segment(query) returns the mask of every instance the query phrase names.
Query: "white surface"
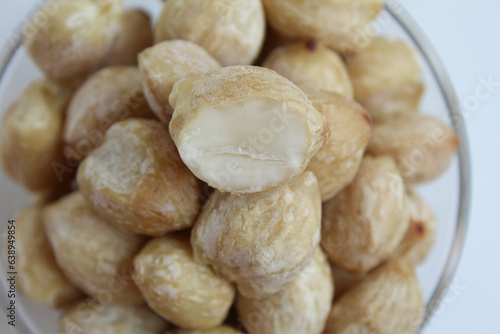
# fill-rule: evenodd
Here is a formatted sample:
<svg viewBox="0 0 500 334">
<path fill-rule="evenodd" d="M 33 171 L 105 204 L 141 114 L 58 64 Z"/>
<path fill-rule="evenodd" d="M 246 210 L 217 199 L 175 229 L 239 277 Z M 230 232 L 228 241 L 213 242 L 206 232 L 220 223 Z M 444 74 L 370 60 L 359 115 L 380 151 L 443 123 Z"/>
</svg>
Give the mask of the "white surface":
<svg viewBox="0 0 500 334">
<path fill-rule="evenodd" d="M 423 0 L 402 0 L 403 4 L 427 35 L 437 50 L 447 68 L 455 87 L 459 101 L 463 104 L 472 158 L 472 203 L 469 229 L 467 234 L 465 251 L 454 282 L 452 282 L 439 310 L 425 331 L 426 334 L 457 333 L 500 333 L 500 318 L 497 313 L 500 308 L 500 288 L 497 282 L 500 275 L 500 267 L 497 258 L 500 253 L 500 244 L 497 240 L 500 233 L 500 224 L 496 223 L 494 211 L 500 203 L 500 178 L 493 173 L 500 171 L 500 150 L 496 146 L 500 141 L 496 136 L 499 128 L 500 120 L 500 113 L 493 109 L 500 104 L 500 44 L 497 36 L 500 29 L 498 18 L 500 11 L 500 1 L 490 0 L 443 0 L 439 1 Z M 11 33 L 20 21 L 24 19 L 29 8 L 35 4 L 35 0 L 5 0 L 0 15 L 0 46 L 13 39 Z M 483 87 L 481 82 L 489 77 L 498 84 L 487 97 L 483 97 L 488 91 Z M 3 310 L 0 315 L 0 332 L 4 334 L 5 318 Z M 477 107 L 466 104 L 478 101 Z"/>
</svg>

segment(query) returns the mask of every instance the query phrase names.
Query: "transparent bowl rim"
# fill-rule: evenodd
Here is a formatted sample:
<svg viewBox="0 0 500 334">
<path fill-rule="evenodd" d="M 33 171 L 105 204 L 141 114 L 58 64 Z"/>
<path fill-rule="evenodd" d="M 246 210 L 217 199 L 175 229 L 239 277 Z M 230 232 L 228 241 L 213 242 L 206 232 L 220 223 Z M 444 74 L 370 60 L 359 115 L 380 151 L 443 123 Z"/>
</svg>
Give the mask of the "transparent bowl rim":
<svg viewBox="0 0 500 334">
<path fill-rule="evenodd" d="M 437 284 L 426 307 L 426 314 L 420 330 L 421 333 L 429 322 L 433 312 L 439 304 L 448 286 L 451 282 L 457 270 L 464 245 L 469 216 L 470 202 L 470 166 L 468 142 L 463 119 L 455 92 L 449 76 L 439 56 L 429 40 L 409 13 L 398 3 L 397 9 L 386 3 L 384 8 L 406 32 L 411 39 L 430 68 L 438 84 L 440 90 L 445 100 L 451 123 L 459 138 L 460 144 L 458 152 L 459 172 L 459 186 L 460 190 L 458 202 L 458 212 L 452 244 L 451 248 Z M 4 48 L 0 58 L 0 83 L 11 61 L 22 44 L 22 38 Z M 19 25 L 15 31 L 17 36 L 21 36 L 23 25 Z M 35 6 L 32 11 L 33 14 L 39 6 Z"/>
</svg>

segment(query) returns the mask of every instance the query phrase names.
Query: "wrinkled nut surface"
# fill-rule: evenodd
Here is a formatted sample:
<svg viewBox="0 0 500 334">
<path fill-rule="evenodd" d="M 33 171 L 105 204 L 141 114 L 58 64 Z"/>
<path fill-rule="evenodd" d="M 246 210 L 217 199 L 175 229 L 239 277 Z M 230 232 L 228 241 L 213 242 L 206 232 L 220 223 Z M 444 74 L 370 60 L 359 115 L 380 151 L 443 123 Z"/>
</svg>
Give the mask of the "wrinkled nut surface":
<svg viewBox="0 0 500 334">
<path fill-rule="evenodd" d="M 322 246 L 333 263 L 354 274 L 362 274 L 375 267 L 388 258 L 400 243 L 409 225 L 409 216 L 404 183 L 395 164 L 389 157 L 372 158 L 368 156 L 363 159 L 358 172 L 352 183 L 331 200 L 325 203 L 323 207 Z"/>
<path fill-rule="evenodd" d="M 334 289 L 331 270 L 327 258 L 318 247 L 311 262 L 291 285 L 279 292 L 261 299 L 249 299 L 239 295 L 237 299 L 237 310 L 249 334 L 287 334 L 291 333 L 312 334 L 321 334 L 332 306 Z"/>
<path fill-rule="evenodd" d="M 295 280 L 303 269 L 310 261 L 319 242 L 321 213 L 321 200 L 316 179 L 312 172 L 305 172 L 292 182 L 267 192 L 255 194 L 235 195 L 216 191 L 209 199 L 202 211 L 192 231 L 191 240 L 196 260 L 210 265 L 221 275 L 229 280 L 237 283 L 239 293 L 249 298 L 254 298 L 277 292 Z"/>
<path fill-rule="evenodd" d="M 318 180 L 323 202 L 332 198 L 342 189 L 351 182 L 359 168 L 362 158 L 371 136 L 372 121 L 370 117 L 363 107 L 352 100 L 337 94 L 316 89 L 313 87 L 300 85 L 316 109 L 326 118 L 330 133 L 327 141 L 311 160 L 307 168 L 314 173 Z"/>
<path fill-rule="evenodd" d="M 388 155 L 392 157 L 398 166 L 405 181 L 409 183 L 418 183 L 425 182 L 435 179 L 447 170 L 459 147 L 459 139 L 454 130 L 442 121 L 430 115 L 399 112 L 376 122 L 373 128 L 373 135 L 367 149 L 369 153 L 376 156 L 383 155 Z"/>
<path fill-rule="evenodd" d="M 416 51 L 403 40 L 384 37 L 376 37 L 370 45 L 363 49 L 356 55 L 348 59 L 347 67 L 354 89 L 354 99 L 364 106 L 376 121 L 397 111 L 412 112 L 418 111 L 421 97 L 424 90 L 423 78 L 421 73 L 420 62 Z"/>
<path fill-rule="evenodd" d="M 31 191 L 37 191 L 56 187 L 67 178 L 67 170 L 62 163 L 62 132 L 65 110 L 73 91 L 71 87 L 64 87 L 50 80 L 41 80 L 29 85 L 20 96 L 10 107 L 4 115 L 1 133 L 1 158 L 3 168 L 10 177 Z"/>
<path fill-rule="evenodd" d="M 152 239 L 136 257 L 133 264 L 133 279 L 143 294 L 146 301 L 151 308 L 166 319 L 180 327 L 194 329 L 207 329 L 221 324 L 226 317 L 234 299 L 235 290 L 232 284 L 217 276 L 208 266 L 196 262 L 193 257 L 193 252 L 189 239 L 189 233 L 180 233 Z"/>
<path fill-rule="evenodd" d="M 17 285 L 19 291 L 35 302 L 54 308 L 61 308 L 69 305 L 84 297 L 83 293 L 68 281 L 57 264 L 52 249 L 45 233 L 41 218 L 41 214 L 43 206 L 40 202 L 29 206 L 19 212 L 15 218 L 16 230 L 15 239 L 11 239 L 7 237 L 9 241 L 5 246 L 14 245 L 15 250 L 16 269 L 23 274 L 17 277 Z M 7 254 L 11 254 L 14 249 L 9 248 Z"/>
<path fill-rule="evenodd" d="M 120 22 L 119 29 L 111 47 L 105 58 L 105 66 L 116 65 L 138 65 L 138 54 L 145 49 L 153 45 L 153 32 L 151 20 L 148 14 L 141 10 L 128 10 L 123 12 Z"/>
<path fill-rule="evenodd" d="M 193 330 L 181 329 L 174 331 L 169 331 L 164 334 L 242 334 L 242 333 L 233 328 L 226 326 L 219 326 L 221 327 L 216 327 L 211 329 L 203 330 Z"/>
<path fill-rule="evenodd" d="M 324 118 L 313 106 L 301 90 L 288 80 L 269 69 L 250 66 L 234 66 L 212 71 L 200 76 L 184 79 L 176 83 L 170 97 L 170 102 L 175 110 L 169 126 L 170 133 L 184 162 L 196 176 L 218 190 L 235 193 L 252 193 L 264 191 L 289 181 L 301 173 L 326 140 L 328 131 Z"/>
<path fill-rule="evenodd" d="M 371 273 L 360 283 L 342 297 L 339 301 L 335 303 L 329 316 L 324 334 L 382 333 L 390 333 L 413 334 L 418 333 L 424 313 L 424 301 L 417 277 L 413 268 L 407 264 L 395 262 L 389 262 Z"/>
<path fill-rule="evenodd" d="M 167 40 L 178 39 L 194 42 L 206 50 L 224 66 L 237 65 L 247 65 L 252 63 L 257 57 L 263 43 L 265 31 L 265 17 L 263 7 L 260 0 L 214 0 L 210 1 L 200 0 L 169 0 L 165 4 L 155 27 L 155 43 Z"/>
<path fill-rule="evenodd" d="M 283 35 L 296 38 L 317 39 L 340 53 L 353 53 L 366 46 L 372 38 L 373 34 L 370 30 L 369 24 L 378 14 L 384 5 L 382 0 L 319 0 L 315 1 L 305 0 L 263 0 L 267 18 L 271 26 Z"/>
<path fill-rule="evenodd" d="M 154 116 L 147 103 L 142 90 L 141 78 L 138 68 L 134 66 L 111 66 L 99 71 L 87 79 L 74 95 L 69 105 L 66 117 L 63 136 L 65 144 L 64 151 L 65 156 L 71 161 L 81 161 L 93 150 L 102 144 L 106 132 L 113 123 L 132 117 L 143 117 L 150 118 Z"/>
<path fill-rule="evenodd" d="M 98 216 L 90 207 L 85 199 L 79 192 L 75 192 L 46 207 L 43 213 L 43 220 L 47 233 L 48 238 L 53 248 L 57 262 L 66 276 L 73 284 L 98 301 L 115 304 L 138 304 L 145 301 L 133 281 L 130 272 L 133 258 L 140 250 L 146 242 L 146 238 L 125 232 L 111 225 Z"/>
<path fill-rule="evenodd" d="M 188 41 L 178 40 L 172 40 L 159 43 L 145 50 L 139 54 L 139 67 L 142 78 L 144 92 L 150 107 L 164 124 L 169 124 L 174 109 L 169 105 L 169 97 L 175 83 L 180 80 L 195 75 L 199 75 L 209 71 L 217 69 L 221 67 L 219 63 L 204 49 L 196 44 Z"/>
<path fill-rule="evenodd" d="M 335 264 L 331 267 L 334 280 L 335 293 L 334 297 L 335 301 L 339 300 L 346 292 L 350 290 L 366 277 L 366 274 L 357 274 L 359 275 L 352 274 L 337 266 Z"/>
<path fill-rule="evenodd" d="M 428 204 L 413 190 L 407 190 L 408 207 L 410 215 L 410 223 L 405 235 L 399 246 L 393 254 L 392 258 L 415 265 L 425 260 L 430 251 L 431 250 L 435 240 L 436 228 L 436 219 L 432 210 Z"/>
<path fill-rule="evenodd" d="M 185 229 L 192 226 L 201 208 L 202 196 L 200 183 L 182 162 L 165 125 L 153 120 L 129 119 L 115 124 L 108 130 L 103 144 L 85 159 L 78 170 L 77 177 L 80 188 L 92 208 L 102 217 L 111 223 L 128 232 L 153 236 L 159 236 L 171 231 Z"/>
<path fill-rule="evenodd" d="M 334 92 L 349 98 L 353 98 L 353 88 L 345 65 L 339 55 L 335 52 L 325 47 L 324 45 L 313 40 L 307 40 L 290 44 L 274 49 L 262 65 L 277 72 L 300 86 L 301 83 L 309 84 L 323 90 Z"/>
<path fill-rule="evenodd" d="M 71 1 L 49 0 L 38 13 L 34 14 L 33 19 L 26 27 L 24 44 L 33 59 L 48 76 L 59 79 L 66 79 L 91 73 L 101 65 L 108 51 L 119 28 L 119 22 L 122 12 L 122 0 L 87 0 Z M 47 13 L 51 13 L 50 18 L 43 20 L 44 24 L 40 24 L 36 18 L 47 17 Z"/>
<path fill-rule="evenodd" d="M 114 334 L 159 334 L 169 328 L 169 324 L 163 319 L 152 311 L 145 305 L 103 305 L 91 299 L 88 299 L 75 305 L 66 311 L 59 320 L 59 329 L 62 334 L 95 334 L 99 333 Z"/>
</svg>

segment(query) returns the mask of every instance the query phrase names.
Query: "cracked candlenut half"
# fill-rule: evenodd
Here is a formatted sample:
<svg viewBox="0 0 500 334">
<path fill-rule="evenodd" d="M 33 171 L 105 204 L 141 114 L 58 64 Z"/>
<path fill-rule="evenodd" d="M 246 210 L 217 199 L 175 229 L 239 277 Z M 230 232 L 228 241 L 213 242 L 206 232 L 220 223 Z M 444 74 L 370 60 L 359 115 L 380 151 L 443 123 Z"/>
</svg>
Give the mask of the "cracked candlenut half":
<svg viewBox="0 0 500 334">
<path fill-rule="evenodd" d="M 410 265 L 398 262 L 388 262 L 369 274 L 358 284 L 349 291 L 338 301 L 334 305 L 328 319 L 326 328 L 323 334 L 385 333 L 412 334 L 418 333 L 423 318 L 425 305 L 418 279 L 414 270 Z"/>
<path fill-rule="evenodd" d="M 304 171 L 310 160 L 321 147 L 327 138 L 328 130 L 324 117 L 315 109 L 303 92 L 287 79 L 268 69 L 251 66 L 232 66 L 209 72 L 199 76 L 183 79 L 175 84 L 170 99 L 174 112 L 169 128 L 172 137 L 184 162 L 196 176 L 220 191 L 236 193 L 254 193 L 267 190 L 289 181 Z"/>
<path fill-rule="evenodd" d="M 332 262 L 353 274 L 362 274 L 374 268 L 388 258 L 400 243 L 409 225 L 409 216 L 405 188 L 400 174 L 393 160 L 388 157 L 373 158 L 367 155 L 363 160 L 356 176 L 350 185 L 345 188 L 331 200 L 323 204 L 322 241 L 322 245 Z"/>
<path fill-rule="evenodd" d="M 135 258 L 133 264 L 133 278 L 149 306 L 160 315 L 174 324 L 184 328 L 193 329 L 207 329 L 219 325 L 224 321 L 233 302 L 235 294 L 234 285 L 219 277 L 206 265 L 196 262 L 193 257 L 193 251 L 189 239 L 189 233 L 181 232 L 162 237 L 152 239 Z"/>
<path fill-rule="evenodd" d="M 69 281 L 93 298 L 111 304 L 139 304 L 144 302 L 142 295 L 132 280 L 130 271 L 133 258 L 141 249 L 147 240 L 141 236 L 130 234 L 115 227 L 98 216 L 90 207 L 80 192 L 75 192 L 64 197 L 58 201 L 45 207 L 42 213 L 42 219 L 57 262 Z"/>
<path fill-rule="evenodd" d="M 331 269 L 326 256 L 318 247 L 310 263 L 293 283 L 281 291 L 261 299 L 249 299 L 239 294 L 236 303 L 239 315 L 249 334 L 288 334 L 292 333 L 311 334 L 321 334 L 325 326 L 327 318 L 332 306 L 334 288 Z"/>
<path fill-rule="evenodd" d="M 56 262 L 56 260 L 42 223 L 41 214 L 43 207 L 43 202 L 37 202 L 25 208 L 18 213 L 15 219 L 16 228 L 13 241 L 16 264 L 18 272 L 23 274 L 18 276 L 17 286 L 22 293 L 37 303 L 55 308 L 60 308 L 68 306 L 84 297 L 83 293 L 72 284 L 66 278 Z"/>
<path fill-rule="evenodd" d="M 202 211 L 192 231 L 191 240 L 196 260 L 211 265 L 217 273 L 229 280 L 237 283 L 239 293 L 249 298 L 256 298 L 275 293 L 294 281 L 310 261 L 319 242 L 321 213 L 321 200 L 318 186 L 314 173 L 305 172 L 293 181 L 270 191 L 256 194 L 238 195 L 216 191 L 209 199 Z"/>
<path fill-rule="evenodd" d="M 353 88 L 345 65 L 339 55 L 322 44 L 313 40 L 308 40 L 291 43 L 274 49 L 264 62 L 262 66 L 276 71 L 280 74 L 289 79 L 300 87 L 300 84 L 307 84 L 312 85 L 319 89 L 334 92 L 349 98 L 353 98 Z"/>
<path fill-rule="evenodd" d="M 186 229 L 192 226 L 201 208 L 202 200 L 201 184 L 183 163 L 169 134 L 166 126 L 157 121 L 140 119 L 130 119 L 114 124 L 106 134 L 103 144 L 85 159 L 78 170 L 77 177 L 81 192 L 87 199 L 91 207 L 101 216 L 114 225 L 128 232 L 152 236 L 159 236 L 171 231 Z"/>
<path fill-rule="evenodd" d="M 155 42 L 177 39 L 190 41 L 199 45 L 209 52 L 222 66 L 239 65 L 249 65 L 256 59 L 263 44 L 266 24 L 264 11 L 261 0 L 170 0 L 165 2 L 164 6 L 155 26 Z"/>
<path fill-rule="evenodd" d="M 69 308 L 61 317 L 59 323 L 59 330 L 61 334 L 160 334 L 171 327 L 167 322 L 144 305 L 113 305 L 101 304 L 92 299 L 87 299 Z"/>
<path fill-rule="evenodd" d="M 172 40 L 159 43 L 141 52 L 138 57 L 139 61 L 139 67 L 142 78 L 144 93 L 151 108 L 162 122 L 168 125 L 172 116 L 173 110 L 169 102 L 169 97 L 175 83 L 180 80 L 195 75 L 199 75 L 209 71 L 217 69 L 221 67 L 219 63 L 204 49 L 196 44 L 188 41 L 180 40 Z"/>
</svg>

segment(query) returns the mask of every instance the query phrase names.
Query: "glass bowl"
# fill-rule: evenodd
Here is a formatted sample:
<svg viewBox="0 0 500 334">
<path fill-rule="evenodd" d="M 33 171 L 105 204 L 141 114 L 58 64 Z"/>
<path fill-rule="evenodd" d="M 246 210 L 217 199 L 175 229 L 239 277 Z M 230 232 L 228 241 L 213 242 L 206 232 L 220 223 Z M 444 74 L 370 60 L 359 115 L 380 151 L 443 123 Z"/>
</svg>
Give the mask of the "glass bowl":
<svg viewBox="0 0 500 334">
<path fill-rule="evenodd" d="M 468 145 L 462 119 L 452 85 L 443 65 L 430 43 L 416 24 L 397 1 L 389 1 L 380 16 L 372 25 L 372 30 L 385 35 L 396 36 L 404 39 L 415 47 L 421 55 L 423 72 L 426 88 L 421 108 L 424 112 L 432 114 L 452 125 L 459 136 L 461 144 L 457 155 L 448 171 L 438 179 L 430 183 L 418 187 L 418 191 L 432 207 L 438 220 L 436 242 L 432 251 L 426 261 L 417 268 L 427 305 L 426 317 L 422 328 L 429 323 L 433 312 L 438 310 L 458 265 L 466 231 L 469 202 L 469 162 Z M 2 58 L 0 58 L 0 105 L 3 113 L 30 82 L 43 75 L 30 60 L 20 41 L 4 47 Z M 59 313 L 34 303 L 18 294 L 16 296 L 17 312 L 17 330 L 21 333 L 34 333 L 38 334 L 57 333 L 57 321 Z M 4 173 L 0 171 L 0 193 L 1 231 L 5 231 L 8 219 L 14 218 L 15 213 L 30 202 L 30 195 L 20 187 L 12 182 Z M 157 0 L 124 0 L 126 6 L 146 9 L 154 18 L 161 8 L 161 2 Z M 1 293 L 2 310 L 7 305 L 6 293 Z M 1 278 L 6 277 L 6 269 L 4 264 Z M 14 36 L 20 36 L 22 30 L 18 29 Z M 1 279 L 5 291 L 6 279 Z"/>
</svg>

